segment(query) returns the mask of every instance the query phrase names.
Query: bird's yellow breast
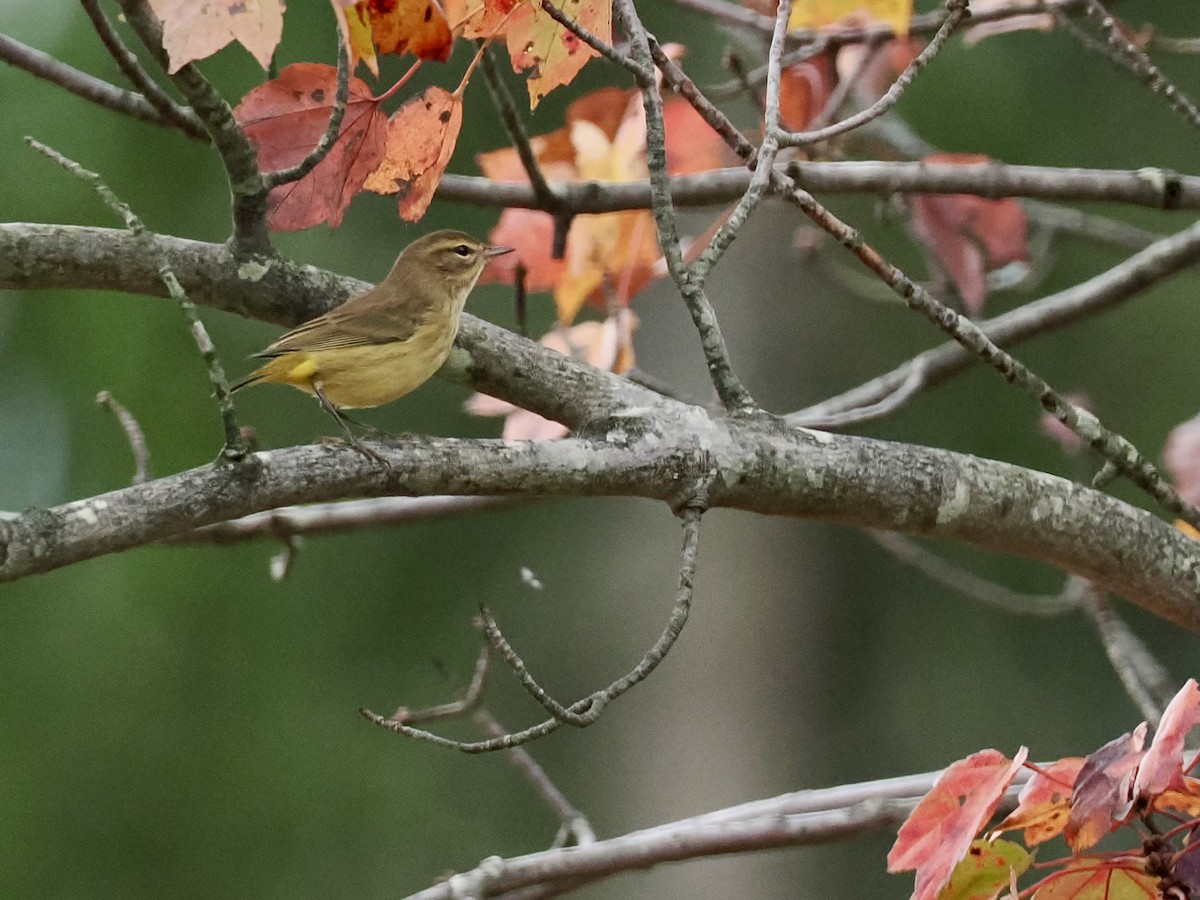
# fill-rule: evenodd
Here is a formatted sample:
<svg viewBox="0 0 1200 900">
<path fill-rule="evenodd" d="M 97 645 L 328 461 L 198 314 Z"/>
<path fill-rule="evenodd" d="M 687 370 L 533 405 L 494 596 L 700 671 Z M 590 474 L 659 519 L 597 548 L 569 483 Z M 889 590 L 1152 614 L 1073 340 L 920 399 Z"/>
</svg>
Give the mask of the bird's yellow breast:
<svg viewBox="0 0 1200 900">
<path fill-rule="evenodd" d="M 378 406 L 395 400 L 418 388 L 439 369 L 449 354 L 455 331 L 443 321 L 431 322 L 426 321 L 407 338 L 401 341 L 310 351 L 295 351 L 283 354 L 264 365 L 259 371 L 263 381 L 288 384 L 312 394 L 318 386 L 331 403 L 338 407 L 349 409 Z"/>
</svg>

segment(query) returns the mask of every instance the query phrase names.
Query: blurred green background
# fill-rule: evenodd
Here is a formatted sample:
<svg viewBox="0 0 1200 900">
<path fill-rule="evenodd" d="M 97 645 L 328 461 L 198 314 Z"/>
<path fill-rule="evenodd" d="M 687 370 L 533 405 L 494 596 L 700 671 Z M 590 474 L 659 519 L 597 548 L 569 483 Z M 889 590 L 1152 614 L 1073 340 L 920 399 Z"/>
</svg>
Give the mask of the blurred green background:
<svg viewBox="0 0 1200 900">
<path fill-rule="evenodd" d="M 486 602 L 533 669 L 560 698 L 576 698 L 626 670 L 658 634 L 675 590 L 679 528 L 664 507 L 639 501 L 580 499 L 306 542 L 286 582 L 269 579 L 270 541 L 223 548 L 148 547 L 4 586 L 0 610 L 0 897 L 258 897 L 401 896 L 490 855 L 527 853 L 549 845 L 557 822 L 502 754 L 468 758 L 381 732 L 355 711 L 441 703 L 468 679 L 478 645 L 469 619 Z M 1030 746 L 1035 759 L 1088 751 L 1139 721 L 1083 619 L 1019 620 L 974 605 L 895 563 L 864 536 L 843 528 L 717 511 L 705 517 L 694 618 L 667 664 L 584 733 L 566 729 L 531 749 L 602 837 L 786 791 L 934 769 L 979 748 Z M 55 504 L 127 485 L 133 466 L 123 435 L 93 398 L 110 390 L 143 424 L 158 475 L 209 462 L 222 438 L 204 373 L 178 309 L 163 300 L 82 292 L 4 292 L 0 307 L 0 509 Z M 945 150 L 985 153 L 1011 163 L 1198 169 L 1196 134 L 1160 100 L 1063 35 L 1015 34 L 965 49 L 956 39 L 898 107 L 919 135 Z M 937 341 L 929 326 L 873 289 L 850 291 L 842 258 L 810 264 L 791 248 L 797 213 L 771 205 L 760 211 L 712 280 L 710 291 L 744 380 L 765 406 L 784 413 L 860 382 Z M 153 230 L 214 242 L 228 236 L 227 186 L 213 153 L 176 135 L 105 112 L 7 66 L 0 70 L 0 220 L 118 225 L 89 190 L 23 145 L 29 133 L 100 173 Z M 1199 407 L 1200 284 L 1193 270 L 1099 320 L 1025 345 L 1018 354 L 1059 388 L 1086 391 L 1100 415 L 1157 458 L 1168 430 Z M 911 879 L 884 875 L 887 834 L 849 844 L 667 866 L 583 890 L 584 897 L 907 897 Z M 991 373 L 979 370 L 921 398 L 868 433 L 976 453 L 1070 476 L 1081 469 L 1037 430 L 1037 409 Z M 281 251 L 303 261 L 376 281 L 413 236 L 448 225 L 486 234 L 499 213 L 437 202 L 417 227 L 398 223 L 392 198 L 358 197 L 341 228 L 278 236 Z M 637 300 L 639 364 L 701 398 L 710 394 L 695 336 L 677 295 L 660 283 Z M 9 0 L 0 6 L 0 30 L 105 79 L 119 76 L 76 6 Z M 498 422 L 465 416 L 462 390 L 439 382 L 365 418 L 385 428 L 461 436 L 497 434 Z M 240 397 L 239 412 L 269 447 L 315 440 L 331 428 L 315 404 L 298 393 L 265 387 Z M 719 55 L 729 41 L 753 54 L 756 43 L 663 1 L 642 10 L 654 33 L 689 45 L 688 68 L 704 84 L 724 80 Z M 989 313 L 1062 288 L 1114 265 L 1129 252 L 1072 237 L 1055 242 L 1050 272 L 1035 291 L 994 295 Z M 279 62 L 333 59 L 332 14 L 324 0 L 292 0 Z M 831 205 L 921 278 L 924 264 L 899 224 L 878 217 L 875 198 L 831 198 Z M 1055 591 L 1062 574 L 1011 559 L 942 546 L 938 551 L 1018 590 Z M 501 127 L 476 78 L 452 171 L 474 173 L 473 154 L 505 143 Z M 1196 673 L 1196 639 L 1121 607 L 1180 682 Z M 210 311 L 203 314 L 229 371 L 279 329 Z M 531 120 L 534 132 L 559 128 L 565 104 L 591 88 L 628 81 L 605 63 L 592 63 L 575 85 L 550 95 Z M 1195 30 L 1193 3 L 1122 2 L 1120 15 L 1175 36 Z M 235 46 L 202 66 L 232 100 L 263 77 L 248 54 Z M 520 728 L 540 713 L 500 670 L 488 700 L 503 723 Z M 1097 211 L 1165 233 L 1187 225 L 1189 214 L 1093 207 Z M 511 293 L 493 285 L 475 291 L 471 311 L 512 328 Z M 427 65 L 421 83 L 455 84 L 470 55 L 461 47 L 447 66 Z M 1195 58 L 1160 59 L 1184 90 L 1200 95 Z M 535 327 L 553 320 L 548 297 L 534 299 Z M 380 81 L 388 85 L 407 64 L 391 58 Z M 521 581 L 524 566 L 546 585 L 536 592 Z"/>
</svg>

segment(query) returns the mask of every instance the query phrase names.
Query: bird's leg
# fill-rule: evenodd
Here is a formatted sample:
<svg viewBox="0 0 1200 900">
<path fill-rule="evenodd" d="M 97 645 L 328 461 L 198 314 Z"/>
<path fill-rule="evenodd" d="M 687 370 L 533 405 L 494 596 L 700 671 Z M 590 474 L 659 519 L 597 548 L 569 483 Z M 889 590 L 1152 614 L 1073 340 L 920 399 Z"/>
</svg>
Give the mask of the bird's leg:
<svg viewBox="0 0 1200 900">
<path fill-rule="evenodd" d="M 316 382 L 312 382 L 313 391 L 323 409 L 335 419 L 344 431 L 349 445 L 359 452 L 384 465 L 390 467 L 390 463 L 383 457 L 363 444 L 359 440 L 353 433 L 350 427 L 351 419 L 328 399 L 321 388 Z"/>
</svg>

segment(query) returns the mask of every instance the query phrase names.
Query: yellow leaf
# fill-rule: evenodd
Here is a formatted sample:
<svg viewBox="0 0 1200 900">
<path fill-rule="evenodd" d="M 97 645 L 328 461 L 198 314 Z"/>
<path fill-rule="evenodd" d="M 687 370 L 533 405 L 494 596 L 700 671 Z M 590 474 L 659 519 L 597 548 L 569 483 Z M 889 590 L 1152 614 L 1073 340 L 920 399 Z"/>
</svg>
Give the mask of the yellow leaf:
<svg viewBox="0 0 1200 900">
<path fill-rule="evenodd" d="M 854 14 L 863 14 L 868 22 L 881 22 L 890 25 L 898 37 L 907 36 L 912 12 L 912 0 L 795 0 L 788 26 L 790 30 L 817 29 L 836 24 Z"/>
</svg>

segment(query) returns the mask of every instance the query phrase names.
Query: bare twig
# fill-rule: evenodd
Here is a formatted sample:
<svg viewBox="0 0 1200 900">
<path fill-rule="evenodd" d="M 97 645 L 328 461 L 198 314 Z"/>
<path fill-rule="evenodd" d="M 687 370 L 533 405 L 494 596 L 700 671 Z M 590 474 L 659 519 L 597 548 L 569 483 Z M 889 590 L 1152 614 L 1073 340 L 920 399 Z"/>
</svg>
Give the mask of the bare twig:
<svg viewBox="0 0 1200 900">
<path fill-rule="evenodd" d="M 404 707 L 397 708 L 388 721 L 411 724 L 457 717 L 476 709 L 481 702 L 487 679 L 491 669 L 491 660 L 490 645 L 485 641 L 481 641 L 481 646 L 470 683 L 460 699 L 436 706 L 415 710 Z"/>
<path fill-rule="evenodd" d="M 552 733 L 564 724 L 585 727 L 595 722 L 608 704 L 647 678 L 668 654 L 688 618 L 693 592 L 701 517 L 707 501 L 702 491 L 695 494 L 681 510 L 684 533 L 676 601 L 664 630 L 656 642 L 630 671 L 606 687 L 568 706 L 559 704 L 533 680 L 524 663 L 503 637 L 488 613 L 483 611 L 485 633 L 493 645 L 498 647 L 531 695 L 551 713 L 553 717 L 521 731 L 499 734 L 485 740 L 470 742 L 452 740 L 422 729 L 415 728 L 397 717 L 387 719 L 366 709 L 359 710 L 363 716 L 383 728 L 440 746 L 468 753 L 481 753 L 513 748 Z"/>
<path fill-rule="evenodd" d="M 1081 596 L 1081 607 L 1092 622 L 1113 667 L 1130 697 L 1144 718 L 1157 728 L 1164 710 L 1174 694 L 1176 689 L 1169 674 L 1147 647 L 1117 614 L 1103 592 L 1085 582 L 1086 589 Z"/>
<path fill-rule="evenodd" d="M 114 415 L 125 434 L 134 458 L 135 470 L 131 483 L 135 485 L 144 483 L 151 477 L 150 466 L 150 455 L 143 431 L 133 415 L 110 394 L 107 390 L 97 393 L 96 402 L 106 408 Z"/>
<path fill-rule="evenodd" d="M 540 0 L 540 7 L 554 20 L 576 36 L 603 57 L 623 68 L 629 68 L 632 63 L 631 58 L 610 45 L 576 21 L 564 13 L 550 0 Z"/>
<path fill-rule="evenodd" d="M 807 427 L 823 430 L 840 430 L 879 420 L 888 416 L 905 406 L 910 400 L 930 385 L 927 375 L 928 360 L 922 355 L 911 360 L 905 379 L 891 392 L 872 403 L 838 412 L 832 412 L 824 417 L 793 415 L 787 421 Z"/>
<path fill-rule="evenodd" d="M 222 545 L 266 538 L 276 539 L 336 533 L 423 521 L 458 515 L 465 512 L 494 508 L 511 503 L 508 499 L 495 497 L 445 496 L 422 497 L 386 497 L 297 506 L 271 510 L 197 529 L 170 539 L 173 544 L 211 544 Z"/>
<path fill-rule="evenodd" d="M 883 46 L 883 42 L 873 42 L 863 48 L 853 70 L 844 77 L 840 77 L 821 110 L 809 123 L 813 129 L 819 129 L 829 124 L 861 80 Z"/>
<path fill-rule="evenodd" d="M 1144 52 L 1125 37 L 1115 18 L 1099 0 L 1087 0 L 1087 12 L 1106 33 L 1109 43 L 1127 63 L 1130 70 L 1155 93 L 1163 97 L 1171 107 L 1179 113 L 1195 128 L 1200 129 L 1200 109 L 1168 79 L 1162 71 L 1148 58 Z"/>
<path fill-rule="evenodd" d="M 540 208 L 555 215 L 565 210 L 558 195 L 547 183 L 525 127 L 516 110 L 516 104 L 506 84 L 499 75 L 490 51 L 483 50 L 482 67 L 489 93 L 494 105 L 499 113 L 506 132 L 528 177 L 534 197 Z"/>
<path fill-rule="evenodd" d="M 979 603 L 1016 615 L 1047 617 L 1060 615 L 1078 609 L 1082 603 L 1080 585 L 1087 584 L 1080 579 L 1069 579 L 1067 587 L 1057 594 L 1035 595 L 1020 593 L 978 576 L 931 553 L 912 541 L 894 533 L 873 531 L 869 535 L 900 562 L 917 570 L 936 581 Z"/>
<path fill-rule="evenodd" d="M 735 78 L 734 89 L 737 95 L 745 95 L 761 115 L 765 112 L 765 101 L 763 96 L 756 86 L 749 80 L 748 73 L 741 55 L 728 47 L 723 55 L 723 65 L 733 73 Z"/>
<path fill-rule="evenodd" d="M 922 69 L 936 56 L 953 32 L 968 14 L 967 0 L 949 0 L 946 19 L 930 42 L 917 57 L 913 59 L 884 95 L 865 109 L 846 119 L 828 126 L 808 131 L 780 133 L 779 140 L 781 146 L 807 146 L 851 131 L 883 115 L 897 103 Z"/>
<path fill-rule="evenodd" d="M 541 766 L 524 747 L 513 747 L 508 752 L 510 761 L 526 778 L 559 819 L 560 827 L 552 846 L 554 848 L 573 846 L 579 847 L 591 845 L 597 840 L 588 818 L 570 802 Z M 505 734 L 505 729 L 485 707 L 474 711 L 473 718 L 485 733 L 493 737 L 499 737 Z"/>
<path fill-rule="evenodd" d="M 1161 477 L 1155 466 L 1124 436 L 1107 428 L 1091 413 L 1071 403 L 1039 376 L 999 347 L 974 322 L 943 304 L 867 243 L 858 231 L 839 219 L 806 191 L 796 189 L 788 196 L 811 220 L 837 240 L 898 295 L 915 311 L 920 313 L 1037 402 L 1049 413 L 1077 434 L 1101 456 L 1117 465 L 1126 476 L 1169 511 L 1200 528 L 1200 510 L 1183 500 L 1171 485 Z"/>
<path fill-rule="evenodd" d="M 1187 55 L 1200 55 L 1200 38 L 1195 37 L 1189 38 L 1174 38 L 1159 34 L 1154 34 L 1150 38 L 1147 48 L 1152 48 L 1167 53 Z"/>
<path fill-rule="evenodd" d="M 337 141 L 345 114 L 349 96 L 350 63 L 348 50 L 342 32 L 337 29 L 337 67 L 335 97 L 327 127 L 316 145 L 304 159 L 289 168 L 262 174 L 263 182 L 268 190 L 302 179 L 324 160 Z"/>
<path fill-rule="evenodd" d="M 225 432 L 225 444 L 222 457 L 231 461 L 241 461 L 251 458 L 244 438 L 237 423 L 229 396 L 228 383 L 211 341 L 194 305 L 188 298 L 163 254 L 158 254 L 157 265 L 160 277 L 174 300 L 178 303 L 188 321 L 191 333 L 204 360 L 215 391 Z M 148 250 L 153 252 L 154 245 L 144 225 L 131 209 L 110 190 L 97 173 L 88 170 L 49 147 L 27 136 L 28 144 L 92 187 L 111 210 L 122 220 L 129 231 L 144 241 Z"/>
<path fill-rule="evenodd" d="M 691 268 L 695 278 L 701 285 L 761 202 L 772 179 L 772 172 L 783 134 L 780 123 L 781 58 L 792 8 L 792 0 L 780 0 L 776 13 L 776 20 L 768 53 L 769 71 L 766 86 L 764 137 L 753 165 L 753 173 L 746 191 L 718 229 Z"/>
<path fill-rule="evenodd" d="M 1174 174 L 1160 169 L 1108 170 L 1009 165 L 995 162 L 972 165 L 913 162 L 850 161 L 846 162 L 793 162 L 782 168 L 804 188 L 826 194 L 849 193 L 902 193 L 971 194 L 990 198 L 1023 197 L 1048 200 L 1116 202 L 1155 209 L 1200 210 L 1200 177 Z M 628 182 L 555 182 L 550 185 L 565 209 L 577 214 L 651 208 L 651 186 L 648 180 Z M 482 206 L 511 207 L 549 210 L 529 185 L 513 182 L 494 182 L 485 177 L 445 174 L 436 194 L 439 199 Z M 742 166 L 668 179 L 673 203 L 681 207 L 724 205 L 744 194 L 753 174 Z M 1077 210 L 1055 212 L 1042 206 L 1036 210 L 1036 218 L 1052 220 L 1050 224 L 1100 240 L 1143 247 L 1142 230 L 1121 224 L 1131 237 L 1105 229 L 1112 221 Z M 745 141 L 748 154 L 756 150 L 739 132 L 734 140 Z"/>
<path fill-rule="evenodd" d="M 996 343 L 1008 345 L 1067 326 L 1086 316 L 1097 314 L 1133 297 L 1150 286 L 1200 260 L 1200 227 L 1198 223 L 1151 246 L 1101 274 L 1081 283 L 992 319 L 979 322 L 978 326 Z M 830 399 L 787 416 L 787 421 L 794 425 L 820 427 L 833 416 L 881 402 L 902 388 L 916 366 L 924 367 L 926 388 L 940 384 L 967 368 L 973 357 L 957 343 L 950 343 L 921 354 L 893 371 Z"/>
<path fill-rule="evenodd" d="M 699 335 L 711 381 L 726 409 L 731 412 L 753 412 L 757 406 L 733 369 L 726 344 L 714 311 L 704 291 L 703 286 L 683 257 L 666 168 L 665 137 L 662 95 L 652 73 L 656 58 L 652 51 L 649 37 L 631 0 L 615 0 L 614 10 L 630 41 L 631 69 L 637 78 L 642 97 L 647 127 L 647 164 L 650 175 L 651 206 L 658 231 L 659 242 L 669 271 L 683 299 Z M 659 47 L 659 57 L 667 58 Z"/>
<path fill-rule="evenodd" d="M 747 853 L 775 847 L 816 845 L 897 826 L 942 774 L 937 772 L 826 789 L 803 791 L 741 805 L 599 841 L 587 847 L 553 850 L 508 859 L 490 858 L 477 867 L 410 896 L 407 900 L 453 900 L 460 897 L 553 897 L 563 889 L 664 863 L 731 853 Z M 1021 771 L 1005 795 L 1000 811 L 1010 811 L 1030 773 Z M 530 886 L 545 886 L 547 891 L 527 895 L 514 893 Z"/>
<path fill-rule="evenodd" d="M 189 137 L 209 143 L 209 135 L 199 118 L 189 109 L 175 102 L 149 75 L 141 65 L 136 56 L 123 42 L 100 6 L 98 0 L 81 0 L 82 5 L 97 34 L 120 70 L 133 85 L 166 122 L 171 123 Z"/>
<path fill-rule="evenodd" d="M 122 89 L 59 61 L 6 35 L 0 34 L 0 60 L 22 69 L 37 77 L 50 82 L 88 101 L 139 120 L 165 127 L 177 127 L 173 121 L 166 118 L 140 94 Z"/>
</svg>

